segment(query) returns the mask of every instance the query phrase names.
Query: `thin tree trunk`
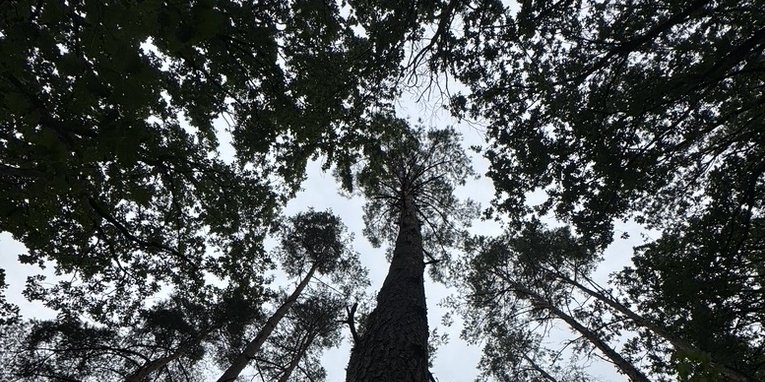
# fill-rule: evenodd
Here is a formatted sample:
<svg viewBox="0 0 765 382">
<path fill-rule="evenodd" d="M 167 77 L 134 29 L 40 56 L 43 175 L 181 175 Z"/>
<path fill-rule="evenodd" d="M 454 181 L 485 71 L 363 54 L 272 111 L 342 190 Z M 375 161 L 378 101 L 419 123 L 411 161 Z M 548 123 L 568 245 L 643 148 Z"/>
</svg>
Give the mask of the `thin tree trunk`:
<svg viewBox="0 0 765 382">
<path fill-rule="evenodd" d="M 524 354 L 523 357 L 530 365 L 531 367 L 546 379 L 551 382 L 558 382 L 558 380 L 550 374 L 539 365 L 532 359 L 528 356 Z"/>
<path fill-rule="evenodd" d="M 193 343 L 193 345 L 199 344 L 202 341 L 215 329 L 209 328 L 201 333 L 191 341 L 185 344 L 179 344 L 177 349 L 172 353 L 166 356 L 155 359 L 148 362 L 139 368 L 130 375 L 125 378 L 125 382 L 144 382 L 149 375 L 161 369 L 171 362 L 183 356 Z"/>
<path fill-rule="evenodd" d="M 520 292 L 528 296 L 533 304 L 546 309 L 565 322 L 572 328 L 578 332 L 606 356 L 615 366 L 633 382 L 651 382 L 646 376 L 630 362 L 624 358 L 606 342 L 601 339 L 598 335 L 590 330 L 573 317 L 567 314 L 555 305 L 531 290 L 513 282 L 515 288 Z"/>
<path fill-rule="evenodd" d="M 413 201 L 405 197 L 400 214 L 399 232 L 388 274 L 377 296 L 377 306 L 369 316 L 366 327 L 352 351 L 346 378 L 346 382 L 426 382 L 428 371 L 428 330 L 424 282 L 424 259 L 420 226 Z"/>
<path fill-rule="evenodd" d="M 172 361 L 180 357 L 183 353 L 180 349 L 167 356 L 152 360 L 143 366 L 127 377 L 126 376 L 125 382 L 142 382 L 152 373 L 159 370 L 166 365 Z"/>
<path fill-rule="evenodd" d="M 576 287 L 591 296 L 602 301 L 615 310 L 623 314 L 638 325 L 647 328 L 669 342 L 676 349 L 692 354 L 700 355 L 709 360 L 709 364 L 718 371 L 733 381 L 740 382 L 758 382 L 753 378 L 748 376 L 739 371 L 728 366 L 716 360 L 713 355 L 698 348 L 689 342 L 677 337 L 656 323 L 639 315 L 619 302 L 600 292 L 590 289 L 578 282 L 562 275 L 553 273 L 564 281 Z"/>
<path fill-rule="evenodd" d="M 319 331 L 312 331 L 308 336 L 294 356 L 289 364 L 277 382 L 287 382 L 289 378 L 294 371 L 297 367 L 300 361 L 303 357 L 317 336 Z"/>
<path fill-rule="evenodd" d="M 229 382 L 234 381 L 253 358 L 257 355 L 261 348 L 278 324 L 298 298 L 313 276 L 318 267 L 317 263 L 312 265 L 309 271 L 293 292 L 287 299 L 267 321 L 264 326 L 258 333 L 256 337 L 248 343 L 243 352 L 236 358 L 225 372 L 220 377 L 216 382 Z"/>
</svg>

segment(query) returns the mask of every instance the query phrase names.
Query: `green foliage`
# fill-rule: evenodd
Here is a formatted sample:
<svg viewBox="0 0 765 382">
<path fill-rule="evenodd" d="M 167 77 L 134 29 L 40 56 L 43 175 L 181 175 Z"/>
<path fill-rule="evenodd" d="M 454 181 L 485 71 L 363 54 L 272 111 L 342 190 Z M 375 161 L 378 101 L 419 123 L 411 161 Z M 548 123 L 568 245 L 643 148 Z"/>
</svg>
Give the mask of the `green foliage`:
<svg viewBox="0 0 765 382">
<path fill-rule="evenodd" d="M 355 165 L 355 184 L 367 199 L 364 214 L 365 225 L 364 232 L 373 245 L 381 245 L 382 241 L 394 242 L 398 234 L 397 223 L 401 218 L 404 208 L 412 207 L 420 221 L 425 252 L 431 259 L 448 260 L 449 254 L 448 248 L 458 246 L 464 234 L 463 230 L 477 214 L 475 203 L 459 201 L 454 195 L 456 187 L 463 185 L 473 172 L 469 159 L 462 149 L 458 133 L 452 128 L 437 130 L 417 126 L 411 127 L 406 121 L 386 115 L 378 115 L 372 122 L 375 126 L 371 130 L 385 132 L 371 140 L 364 148 L 364 160 Z"/>
<path fill-rule="evenodd" d="M 347 232 L 347 228 L 338 217 L 329 211 L 316 211 L 310 209 L 285 219 L 280 231 L 280 245 L 275 252 L 280 261 L 282 270 L 286 272 L 288 276 L 296 278 L 304 277 L 311 267 L 316 267 L 317 276 L 324 279 L 332 285 L 336 293 L 340 293 L 347 300 L 363 298 L 364 290 L 369 284 L 367 276 L 368 270 L 362 266 L 359 260 L 359 254 L 351 248 L 352 235 Z"/>
<path fill-rule="evenodd" d="M 285 270 L 290 276 L 298 276 L 308 270 L 312 265 L 317 264 L 319 273 L 330 274 L 342 268 L 352 266 L 348 264 L 356 259 L 355 255 L 349 248 L 349 238 L 347 234 L 347 230 L 338 217 L 329 212 L 318 212 L 310 210 L 288 218 L 281 234 L 280 256 Z"/>
<path fill-rule="evenodd" d="M 61 274 L 73 273 L 95 293 L 112 287 L 124 292 L 119 301 L 135 301 L 155 295 L 161 285 L 172 284 L 195 290 L 207 284 L 205 275 L 248 285 L 258 281 L 247 279 L 265 262 L 262 242 L 281 205 L 302 182 L 306 161 L 321 153 L 339 161 L 364 135 L 348 126 L 362 119 L 366 109 L 382 102 L 383 74 L 367 61 L 368 40 L 355 34 L 335 3 L 307 0 L 291 2 L 181 1 L 104 2 L 84 0 L 64 3 L 56 1 L 17 1 L 2 8 L 3 27 L 0 36 L 0 191 L 5 196 L 0 203 L 0 229 L 10 232 L 30 250 L 23 262 L 41 264 L 50 260 Z M 236 154 L 233 163 L 220 158 L 213 120 L 223 114 L 229 116 Z"/>
<path fill-rule="evenodd" d="M 669 345 L 653 330 L 642 330 L 635 341 L 634 354 L 646 354 L 658 378 L 673 374 L 687 380 L 761 380 L 762 307 L 756 296 L 762 285 L 762 262 L 757 255 L 762 243 L 761 225 L 765 185 L 763 153 L 763 103 L 765 28 L 761 1 L 599 1 L 522 2 L 518 8 L 493 1 L 456 2 L 450 25 L 423 51 L 432 67 L 455 75 L 469 90 L 451 97 L 450 107 L 454 114 L 487 121 L 489 141 L 486 157 L 491 161 L 489 176 L 495 181 L 497 210 L 519 227 L 528 216 L 552 213 L 573 226 L 587 248 L 602 249 L 612 242 L 614 220 L 632 218 L 662 232 L 662 238 L 635 251 L 634 267 L 623 272 L 617 282 L 644 316 L 670 337 L 688 341 L 700 351 L 691 353 Z M 547 198 L 540 205 L 528 206 L 527 197 L 533 191 L 543 191 Z M 513 268 L 513 277 L 524 277 L 525 268 Z M 555 282 L 541 280 L 554 290 Z"/>
<path fill-rule="evenodd" d="M 11 381 L 50 381 L 73 380 L 83 381 L 118 380 L 129 374 L 136 367 L 152 357 L 165 353 L 165 349 L 162 345 L 152 344 L 152 338 L 139 330 L 124 332 L 97 327 L 69 317 L 51 321 L 33 321 L 25 325 L 25 333 L 16 333 L 15 337 L 7 333 L 3 334 L 5 339 L 15 339 L 14 345 L 5 349 L 11 357 L 6 365 L 5 376 Z M 168 368 L 165 373 L 173 373 Z M 193 381 L 196 379 L 187 379 L 184 381 Z"/>
<path fill-rule="evenodd" d="M 659 322 L 703 350 L 705 354 L 682 352 L 674 353 L 672 362 L 662 367 L 673 368 L 688 381 L 702 380 L 705 375 L 711 380 L 723 378 L 710 363 L 709 356 L 758 380 L 764 374 L 760 327 L 765 307 L 758 296 L 763 284 L 762 261 L 759 248 L 763 239 L 763 220 L 751 218 L 748 214 L 739 215 L 739 219 L 728 219 L 727 213 L 692 219 L 677 230 L 666 232 L 660 239 L 639 248 L 633 260 L 635 266 L 620 272 L 618 281 L 643 314 Z M 658 362 L 660 368 L 663 362 Z"/>
<path fill-rule="evenodd" d="M 454 32 L 456 41 L 447 67 L 471 90 L 469 94 L 456 96 L 452 103 L 457 114 L 465 112 L 488 121 L 491 147 L 486 154 L 493 164 L 489 174 L 496 184 L 498 206 L 513 217 L 523 213 L 526 192 L 544 188 L 549 199 L 537 209 L 540 213 L 552 210 L 561 218 L 569 219 L 583 236 L 592 238 L 592 245 L 604 246 L 611 241 L 612 219 L 633 216 L 658 226 L 705 204 L 702 191 L 716 169 L 747 173 L 754 182 L 762 174 L 762 136 L 763 33 L 762 3 L 758 1 L 666 1 L 596 1 L 524 2 L 517 13 L 490 0 L 491 6 L 470 8 L 462 13 L 463 27 Z"/>
<path fill-rule="evenodd" d="M 257 316 L 263 300 L 264 272 L 273 266 L 262 245 L 285 199 L 293 194 L 303 179 L 307 160 L 322 153 L 337 161 L 358 141 L 359 132 L 347 127 L 363 118 L 366 109 L 382 103 L 385 74 L 366 61 L 369 41 L 353 32 L 336 3 L 307 0 L 290 2 L 216 1 L 154 1 L 128 2 L 83 0 L 70 2 L 46 1 L 19 1 L 3 6 L 0 15 L 0 148 L 0 230 L 9 232 L 30 250 L 19 258 L 27 264 L 52 265 L 57 277 L 34 276 L 28 280 L 25 295 L 65 315 L 96 324 L 129 329 L 148 324 L 161 340 L 175 343 L 189 331 L 187 319 L 175 308 L 168 310 L 151 303 L 169 291 L 186 304 L 205 302 L 222 310 L 197 313 L 221 327 L 222 337 L 237 338 Z M 222 159 L 213 120 L 227 115 L 236 151 L 233 161 Z M 326 273 L 354 266 L 344 252 L 321 266 Z M 2 300 L 2 320 L 14 318 L 16 308 Z"/>
<path fill-rule="evenodd" d="M 464 225 L 475 216 L 475 205 L 458 201 L 452 192 L 473 174 L 454 129 L 429 130 L 392 117 L 392 101 L 408 85 L 422 85 L 422 75 L 453 74 L 468 90 L 449 99 L 453 114 L 487 121 L 489 173 L 496 186 L 496 210 L 509 219 L 514 234 L 467 242 L 480 252 L 461 265 L 463 287 L 470 292 L 467 314 L 477 331 L 470 338 L 488 337 L 482 366 L 489 377 L 529 380 L 550 379 L 545 370 L 568 381 L 585 378 L 580 372 L 561 370 L 529 325 L 549 322 L 553 309 L 574 306 L 571 289 L 591 272 L 601 250 L 612 242 L 614 220 L 631 218 L 663 232 L 660 238 L 636 250 L 632 265 L 614 279 L 638 312 L 657 328 L 643 328 L 623 347 L 634 356 L 644 354 L 655 377 L 695 381 L 726 379 L 728 366 L 756 381 L 764 378 L 762 367 L 763 202 L 765 198 L 765 134 L 763 130 L 765 21 L 762 1 L 523 1 L 517 9 L 498 0 L 409 2 L 243 1 L 18 1 L 0 8 L 0 225 L 30 250 L 20 258 L 24 263 L 53 266 L 57 278 L 30 277 L 24 295 L 60 312 L 60 320 L 19 323 L 17 308 L 0 298 L 2 341 L 31 346 L 20 357 L 43 378 L 111 379 L 181 345 L 189 348 L 164 373 L 180 375 L 211 347 L 238 351 L 244 335 L 262 320 L 261 304 L 275 295 L 263 289 L 276 258 L 290 277 L 305 274 L 314 264 L 347 298 L 364 285 L 360 266 L 338 219 L 328 213 L 309 211 L 275 225 L 280 207 L 300 187 L 308 160 L 325 154 L 345 189 L 366 195 L 365 233 L 375 245 L 394 238 L 402 210 L 415 209 L 430 261 L 449 260 L 449 247 L 462 245 Z M 642 325 L 608 321 L 625 318 L 601 298 L 570 313 L 605 341 Z M 310 320 L 340 306 L 320 293 L 300 301 L 280 339 L 305 343 Z M 224 114 L 232 120 L 234 160 L 223 160 L 213 121 Z M 553 213 L 575 229 L 546 229 L 529 216 Z M 278 251 L 266 254 L 262 241 L 274 231 L 283 235 Z M 323 376 L 313 357 L 304 364 L 307 379 Z M 542 190 L 548 197 L 539 205 L 527 206 L 528 193 Z M 666 334 L 690 343 L 698 352 L 670 346 Z M 333 329 L 317 337 L 322 347 L 334 343 Z M 169 289 L 171 299 L 149 303 Z"/>
<path fill-rule="evenodd" d="M 18 334 L 17 340 L 22 342 L 9 349 L 16 355 L 11 364 L 14 378 L 23 381 L 75 378 L 88 381 L 122 379 L 160 361 L 160 367 L 146 374 L 156 378 L 169 378 L 173 380 L 194 381 L 186 374 L 203 375 L 194 369 L 205 365 L 200 361 L 213 358 L 226 368 L 232 355 L 238 355 L 249 339 L 264 326 L 267 302 L 283 303 L 281 294 L 264 289 L 265 279 L 248 286 L 236 282 L 220 287 L 207 286 L 199 290 L 177 291 L 168 299 L 151 304 L 139 299 L 131 311 L 124 311 L 124 304 L 110 302 L 119 291 L 92 291 L 90 282 L 79 285 L 69 282 L 67 289 L 53 289 L 57 295 L 36 296 L 58 310 L 67 313 L 52 321 L 25 321 L 31 328 L 28 334 Z M 285 362 L 279 373 L 293 373 L 287 366 L 300 363 L 313 381 L 323 378 L 324 372 L 318 360 L 324 349 L 339 344 L 342 324 L 340 309 L 350 300 L 363 297 L 363 288 L 367 286 L 366 271 L 358 262 L 357 254 L 349 250 L 346 229 L 337 217 L 328 212 L 316 212 L 312 210 L 287 219 L 280 232 L 281 247 L 275 250 L 284 263 L 283 270 L 291 276 L 302 280 L 309 267 L 317 266 L 317 275 L 326 278 L 295 296 L 297 303 L 289 309 L 287 318 L 278 322 L 279 330 L 269 338 L 270 345 L 258 353 L 258 359 Z M 247 279 L 263 278 L 261 270 Z"/>
<path fill-rule="evenodd" d="M 19 321 L 20 319 L 19 311 L 18 307 L 14 305 L 7 301 L 4 293 L 0 293 L 0 328 L 7 325 L 9 326 Z M 5 271 L 0 268 L 0 292 L 2 292 L 9 286 L 5 281 Z"/>
<path fill-rule="evenodd" d="M 596 255 L 575 239 L 567 228 L 548 229 L 538 222 L 531 222 L 516 234 L 507 234 L 496 238 L 472 237 L 467 246 L 469 256 L 457 266 L 455 283 L 460 290 L 461 299 L 450 300 L 452 307 L 464 317 L 466 323 L 462 336 L 473 343 L 483 343 L 483 356 L 479 364 L 482 380 L 499 380 L 539 381 L 558 380 L 584 381 L 589 379 L 575 362 L 567 364 L 561 355 L 565 350 L 547 347 L 543 339 L 555 322 L 562 318 L 553 310 L 557 308 L 572 312 L 578 312 L 584 317 L 594 313 L 593 308 L 579 302 L 572 290 L 562 279 L 568 277 L 577 279 L 588 273 L 598 259 Z M 589 357 L 592 350 L 584 338 L 580 337 L 573 352 Z"/>
</svg>

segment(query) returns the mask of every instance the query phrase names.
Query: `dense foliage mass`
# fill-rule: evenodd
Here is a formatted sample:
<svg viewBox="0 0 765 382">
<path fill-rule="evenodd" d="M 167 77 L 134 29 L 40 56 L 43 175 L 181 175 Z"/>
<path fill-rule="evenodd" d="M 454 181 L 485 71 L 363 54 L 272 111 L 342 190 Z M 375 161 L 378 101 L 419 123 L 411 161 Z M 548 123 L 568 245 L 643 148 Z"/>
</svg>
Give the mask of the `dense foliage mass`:
<svg viewBox="0 0 765 382">
<path fill-rule="evenodd" d="M 212 360 L 225 371 L 220 380 L 233 380 L 249 365 L 272 380 L 320 380 L 324 375 L 317 358 L 323 348 L 338 343 L 340 321 L 350 325 L 360 353 L 374 348 L 376 321 L 403 307 L 401 296 L 409 294 L 414 302 L 387 330 L 413 316 L 417 322 L 417 382 L 426 377 L 427 325 L 422 284 L 426 259 L 436 279 L 452 283 L 464 294 L 452 304 L 472 326 L 465 337 L 486 344 L 480 367 L 486 380 L 588 380 L 588 373 L 543 340 L 553 327 L 566 327 L 578 337 L 568 346 L 574 359 L 604 358 L 631 381 L 757 381 L 765 379 L 763 212 L 765 197 L 765 3 L 761 0 L 575 0 L 547 1 L 454 0 L 432 1 L 90 1 L 21 0 L 0 5 L 0 228 L 28 247 L 20 260 L 49 270 L 28 280 L 24 296 L 58 312 L 55 320 L 20 318 L 17 307 L 0 297 L 0 325 L 5 377 L 21 380 L 204 380 L 199 361 Z M 357 334 L 350 306 L 365 282 L 338 219 L 328 213 L 311 211 L 283 220 L 279 210 L 299 190 L 308 160 L 325 157 L 324 171 L 333 167 L 343 188 L 366 196 L 366 233 L 374 244 L 393 243 L 391 272 L 378 297 L 378 311 Z M 473 217 L 473 207 L 459 203 L 452 193 L 472 173 L 453 129 L 425 131 L 395 117 L 394 100 L 409 86 L 442 91 L 454 116 L 487 124 L 486 155 L 497 194 L 490 215 L 508 224 L 500 237 L 466 237 L 460 227 Z M 659 233 L 634 251 L 631 265 L 615 273 L 606 287 L 591 278 L 620 221 L 629 218 Z M 297 284 L 281 292 L 268 286 L 275 268 Z M 277 251 L 265 251 L 268 236 L 281 237 Z M 466 254 L 454 260 L 446 248 L 465 245 Z M 546 227 L 538 221 L 554 216 L 564 227 Z M 322 277 L 332 288 L 320 288 L 313 278 Z M 531 206 L 531 192 L 545 199 Z M 456 93 L 444 79 L 461 83 Z"/>
<path fill-rule="evenodd" d="M 506 7 L 495 1 L 457 4 L 452 28 L 438 38 L 440 49 L 431 52 L 432 63 L 458 77 L 469 90 L 450 99 L 454 113 L 483 119 L 488 123 L 490 172 L 497 191 L 496 208 L 511 220 L 522 222 L 524 215 L 552 213 L 575 228 L 580 242 L 591 249 L 605 248 L 612 240 L 614 220 L 631 218 L 661 231 L 661 238 L 635 251 L 634 264 L 614 280 L 627 306 L 601 293 L 609 310 L 593 310 L 590 314 L 632 323 L 599 335 L 604 340 L 635 331 L 637 336 L 623 351 L 640 359 L 639 354 L 649 354 L 647 368 L 658 379 L 670 374 L 681 380 L 760 380 L 763 376 L 763 308 L 759 297 L 763 284 L 760 225 L 765 189 L 765 172 L 762 105 L 765 82 L 765 22 L 762 1 L 597 1 L 522 2 L 519 7 Z M 528 192 L 543 190 L 547 199 L 536 207 L 525 204 Z M 615 328 L 593 322 L 591 328 Z"/>
<path fill-rule="evenodd" d="M 457 41 L 453 60 L 454 72 L 471 90 L 470 95 L 454 97 L 455 112 L 465 111 L 488 120 L 491 145 L 487 153 L 493 165 L 490 173 L 500 194 L 497 203 L 502 210 L 514 211 L 523 203 L 525 191 L 544 188 L 550 198 L 539 210 L 553 209 L 559 217 L 569 218 L 583 235 L 591 236 L 595 244 L 605 245 L 610 239 L 612 219 L 633 216 L 659 227 L 705 210 L 714 183 L 719 181 L 736 186 L 734 193 L 741 196 L 741 202 L 756 208 L 759 179 L 762 173 L 762 114 L 763 50 L 765 46 L 765 25 L 760 1 L 605 1 L 564 1 L 552 3 L 526 2 L 513 17 L 508 9 L 482 7 L 468 13 Z"/>
<path fill-rule="evenodd" d="M 288 294 L 259 285 L 259 291 L 207 287 L 203 300 L 193 299 L 203 292 L 179 290 L 168 298 L 151 304 L 146 300 L 134 316 L 124 317 L 118 309 L 101 308 L 112 317 L 122 318 L 108 321 L 74 308 L 62 310 L 54 320 L 28 320 L 3 327 L 3 338 L 10 343 L 4 351 L 2 358 L 6 367 L 0 374 L 6 381 L 41 381 L 78 380 L 85 381 L 122 380 L 130 382 L 159 379 L 175 381 L 204 381 L 210 372 L 201 360 L 214 360 L 224 371 L 220 380 L 234 380 L 250 362 L 254 363 L 258 374 L 275 378 L 315 378 L 326 373 L 317 360 L 325 348 L 338 345 L 342 324 L 336 319 L 346 301 L 360 298 L 367 281 L 356 254 L 348 248 L 346 230 L 338 218 L 327 212 L 308 211 L 287 219 L 280 229 L 280 244 L 273 252 L 273 257 L 279 259 L 286 275 L 297 280 L 297 286 Z M 62 295 L 61 299 L 89 301 L 95 299 L 109 300 L 109 293 L 84 296 Z M 316 283 L 318 277 L 326 280 Z"/>
<path fill-rule="evenodd" d="M 0 6 L 0 94 L 0 192 L 0 227 L 28 247 L 20 261 L 52 267 L 56 277 L 37 276 L 29 280 L 25 294 L 62 314 L 77 324 L 140 329 L 144 311 L 169 291 L 186 304 L 197 304 L 207 311 L 199 318 L 240 331 L 261 313 L 267 272 L 277 261 L 262 248 L 282 205 L 301 183 L 306 163 L 313 155 L 326 154 L 331 160 L 349 150 L 359 132 L 348 127 L 385 102 L 390 86 L 385 80 L 395 63 L 367 53 L 375 44 L 352 31 L 353 23 L 341 16 L 339 5 L 325 2 L 153 1 L 138 2 L 98 1 L 18 1 Z M 217 124 L 228 122 L 234 154 L 221 155 Z M 15 308 L 3 302 L 3 322 L 16 321 Z M 132 357 L 131 367 L 151 364 L 153 358 Z M 168 332 L 168 342 L 182 343 L 177 330 Z M 239 310 L 236 314 L 218 307 L 219 301 Z"/>
</svg>

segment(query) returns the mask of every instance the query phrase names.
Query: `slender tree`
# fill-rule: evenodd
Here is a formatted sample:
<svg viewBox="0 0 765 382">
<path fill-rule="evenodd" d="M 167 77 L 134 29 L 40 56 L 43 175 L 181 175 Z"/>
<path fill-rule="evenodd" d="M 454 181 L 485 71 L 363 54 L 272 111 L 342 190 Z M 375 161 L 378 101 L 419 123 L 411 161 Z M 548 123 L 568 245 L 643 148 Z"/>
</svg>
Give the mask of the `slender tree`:
<svg viewBox="0 0 765 382">
<path fill-rule="evenodd" d="M 319 274 L 346 280 L 344 285 L 351 288 L 363 286 L 366 280 L 364 276 L 365 272 L 360 266 L 355 253 L 348 248 L 348 240 L 345 234 L 346 229 L 337 217 L 328 212 L 309 211 L 289 218 L 282 235 L 279 256 L 282 261 L 284 271 L 291 276 L 300 278 L 296 287 L 263 324 L 252 339 L 246 342 L 243 349 L 233 357 L 228 367 L 217 380 L 221 382 L 234 381 L 251 361 L 257 357 L 264 345 L 283 319 L 299 300 L 311 281 Z M 300 353 L 304 354 L 321 331 L 310 326 L 308 332 L 295 334 L 299 336 L 312 336 L 311 340 L 302 345 L 306 348 Z M 339 317 L 335 317 L 335 329 L 339 324 Z M 321 325 L 326 325 L 326 320 L 321 320 Z M 294 361 L 299 362 L 300 356 Z"/>
<path fill-rule="evenodd" d="M 339 300 L 344 302 L 366 284 L 365 271 L 359 264 L 355 254 L 348 249 L 345 229 L 337 218 L 330 213 L 309 211 L 287 219 L 281 230 L 281 244 L 275 252 L 282 261 L 287 274 L 298 279 L 298 285 L 289 296 L 277 300 L 277 309 L 267 318 L 263 307 L 271 294 L 259 284 L 250 289 L 226 289 L 210 288 L 206 291 L 174 295 L 170 299 L 138 309 L 138 316 L 130 321 L 116 320 L 107 322 L 101 317 L 95 322 L 76 308 L 63 310 L 67 315 L 48 321 L 30 321 L 26 323 L 28 333 L 15 333 L 15 346 L 7 350 L 14 355 L 8 366 L 8 376 L 17 381 L 94 380 L 122 380 L 126 382 L 142 382 L 159 378 L 187 382 L 196 381 L 202 373 L 197 370 L 199 361 L 210 355 L 212 349 L 232 346 L 236 349 L 234 357 L 227 359 L 224 377 L 240 372 L 260 351 L 263 345 L 297 303 L 303 306 L 296 318 L 311 315 L 305 310 L 313 310 L 319 320 L 310 325 L 295 324 L 291 335 L 304 345 L 291 359 L 297 364 L 308 354 L 315 355 L 338 341 L 341 324 L 339 314 Z M 305 290 L 319 274 L 327 279 L 306 297 Z M 331 288 L 336 296 L 328 297 L 318 292 Z M 320 375 L 320 367 L 313 363 L 313 376 Z M 246 340 L 254 328 L 258 329 L 251 340 Z M 84 303 L 93 297 L 80 296 Z M 122 317 L 117 311 L 108 316 Z"/>
<path fill-rule="evenodd" d="M 553 320 L 559 320 L 571 329 L 578 337 L 581 351 L 593 348 L 633 382 L 649 382 L 645 372 L 623 353 L 611 344 L 611 336 L 605 334 L 597 324 L 605 323 L 587 316 L 594 313 L 591 306 L 580 303 L 570 287 L 546 271 L 551 268 L 571 279 L 580 278 L 592 269 L 598 257 L 576 241 L 567 229 L 547 230 L 538 223 L 530 223 L 517 235 L 495 238 L 480 238 L 474 242 L 476 254 L 469 261 L 462 273 L 468 306 L 461 311 L 469 322 L 467 334 L 477 340 L 487 337 L 491 338 L 492 344 L 486 357 L 501 357 L 503 353 L 515 354 L 515 362 L 504 365 L 488 358 L 484 362 L 484 375 L 498 377 L 507 374 L 514 365 L 524 364 L 534 370 L 532 376 L 541 375 L 536 370 L 539 364 L 531 358 L 521 358 L 517 355 L 520 349 L 541 345 L 536 338 L 543 333 L 535 333 L 533 328 L 548 327 Z M 544 354 L 544 351 L 536 350 L 532 353 Z M 503 349 L 497 344 L 502 344 L 508 348 Z"/>
<path fill-rule="evenodd" d="M 320 361 L 320 357 L 324 348 L 339 345 L 342 338 L 341 332 L 343 325 L 338 319 L 344 306 L 347 302 L 344 297 L 331 290 L 320 285 L 316 285 L 320 290 L 312 290 L 307 297 L 294 306 L 271 337 L 266 345 L 254 360 L 256 368 L 262 379 L 276 381 L 320 381 L 325 379 L 326 372 Z"/>
<path fill-rule="evenodd" d="M 621 298 L 591 280 L 587 275 L 596 257 L 565 230 L 549 230 L 533 225 L 520 233 L 497 238 L 483 238 L 476 241 L 476 254 L 462 273 L 466 306 L 455 305 L 463 313 L 473 329 L 466 332 L 474 341 L 488 340 L 482 367 L 486 376 L 509 375 L 516 365 L 525 365 L 535 370 L 530 360 L 517 356 L 522 349 L 541 346 L 535 339 L 543 333 L 533 331 L 553 319 L 564 321 L 588 345 L 577 349 L 593 347 L 632 380 L 644 380 L 650 372 L 651 379 L 703 380 L 708 379 L 745 382 L 755 382 L 762 369 L 756 329 L 757 314 L 762 308 L 739 287 L 730 287 L 733 280 L 748 281 L 729 273 L 718 273 L 704 262 L 694 267 L 679 248 L 691 245 L 694 264 L 698 264 L 708 250 L 711 256 L 723 244 L 711 237 L 706 241 L 698 237 L 687 243 L 676 237 L 646 245 L 636 259 L 637 269 L 628 268 L 618 274 L 617 285 L 626 288 Z M 615 338 L 629 338 L 619 351 L 612 344 Z M 648 267 L 639 264 L 650 259 L 658 263 Z M 713 285 L 700 288 L 698 278 Z M 516 362 L 502 362 L 510 358 Z"/>
<path fill-rule="evenodd" d="M 522 1 L 516 8 L 501 1 L 450 1 L 444 9 L 446 26 L 438 29 L 419 57 L 428 58 L 430 67 L 450 72 L 469 89 L 451 98 L 451 108 L 458 115 L 486 121 L 489 146 L 486 153 L 497 194 L 495 207 L 509 220 L 522 221 L 527 212 L 553 215 L 571 224 L 591 248 L 604 248 L 612 241 L 616 219 L 632 219 L 661 231 L 662 238 L 635 252 L 634 264 L 618 282 L 644 318 L 667 325 L 665 336 L 646 336 L 636 348 L 661 352 L 648 358 L 656 369 L 680 378 L 722 380 L 760 379 L 763 307 L 758 295 L 762 288 L 762 260 L 753 254 L 762 246 L 761 226 L 765 185 L 763 153 L 763 105 L 765 30 L 761 1 Z M 526 205 L 526 196 L 535 191 L 548 197 L 532 209 Z M 669 338 L 682 339 L 668 349 L 664 345 Z M 682 350 L 681 341 L 701 352 Z"/>
<path fill-rule="evenodd" d="M 430 262 L 447 261 L 447 247 L 454 244 L 459 233 L 459 220 L 470 218 L 470 213 L 459 215 L 465 207 L 453 196 L 454 187 L 463 183 L 471 172 L 468 159 L 462 151 L 456 133 L 451 129 L 425 131 L 422 127 L 410 128 L 405 121 L 381 115 L 376 122 L 393 126 L 391 135 L 381 137 L 367 148 L 365 162 L 360 166 L 357 179 L 359 187 L 368 200 L 365 212 L 366 232 L 374 243 L 395 239 L 389 272 L 377 296 L 377 305 L 370 314 L 352 351 L 345 379 L 350 382 L 373 381 L 402 381 L 423 382 L 428 380 L 428 327 L 424 283 L 426 257 Z"/>
</svg>

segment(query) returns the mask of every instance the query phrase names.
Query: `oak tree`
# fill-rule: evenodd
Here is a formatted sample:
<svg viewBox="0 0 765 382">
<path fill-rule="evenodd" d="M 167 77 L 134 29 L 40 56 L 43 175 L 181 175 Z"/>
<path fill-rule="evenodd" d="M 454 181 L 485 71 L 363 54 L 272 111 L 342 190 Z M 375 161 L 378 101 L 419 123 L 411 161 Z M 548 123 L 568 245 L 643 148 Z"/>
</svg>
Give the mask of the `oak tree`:
<svg viewBox="0 0 765 382">
<path fill-rule="evenodd" d="M 507 218 L 519 223 L 528 215 L 552 214 L 570 224 L 589 248 L 604 248 L 612 242 L 615 220 L 630 218 L 662 232 L 662 238 L 635 252 L 634 264 L 618 282 L 640 308 L 640 313 L 659 322 L 668 319 L 670 337 L 683 340 L 668 346 L 668 339 L 648 340 L 635 348 L 658 349 L 663 342 L 674 359 L 669 366 L 656 356 L 655 368 L 689 379 L 758 379 L 757 355 L 760 348 L 762 306 L 752 293 L 761 289 L 762 261 L 753 256 L 752 248 L 761 246 L 758 224 L 761 219 L 764 183 L 762 89 L 765 80 L 765 28 L 761 1 L 594 1 L 524 2 L 512 7 L 497 1 L 454 1 L 447 28 L 439 28 L 424 53 L 432 68 L 450 73 L 468 88 L 450 99 L 453 113 L 487 122 L 489 171 L 497 190 L 495 208 Z M 540 190 L 547 198 L 536 206 L 527 206 L 527 196 Z M 684 350 L 682 342 L 700 351 Z M 715 335 L 700 334 L 708 329 Z"/>
<path fill-rule="evenodd" d="M 0 8 L 0 111 L 0 192 L 0 229 L 9 232 L 29 250 L 21 259 L 24 263 L 52 265 L 59 273 L 72 275 L 95 290 L 112 287 L 123 293 L 111 301 L 137 305 L 166 285 L 204 291 L 206 275 L 245 285 L 258 284 L 259 269 L 269 264 L 261 245 L 281 205 L 303 181 L 306 162 L 315 155 L 326 154 L 330 164 L 354 144 L 360 132 L 351 127 L 364 118 L 367 109 L 385 102 L 389 66 L 370 61 L 371 42 L 350 28 L 357 22 L 342 16 L 338 3 L 308 0 L 290 2 L 220 1 L 157 1 L 129 2 L 79 1 L 16 1 Z M 235 152 L 233 159 L 221 157 L 215 118 L 227 118 Z"/>
</svg>

